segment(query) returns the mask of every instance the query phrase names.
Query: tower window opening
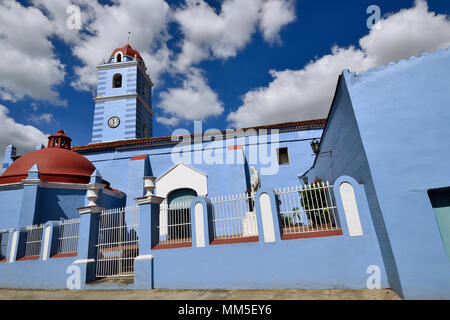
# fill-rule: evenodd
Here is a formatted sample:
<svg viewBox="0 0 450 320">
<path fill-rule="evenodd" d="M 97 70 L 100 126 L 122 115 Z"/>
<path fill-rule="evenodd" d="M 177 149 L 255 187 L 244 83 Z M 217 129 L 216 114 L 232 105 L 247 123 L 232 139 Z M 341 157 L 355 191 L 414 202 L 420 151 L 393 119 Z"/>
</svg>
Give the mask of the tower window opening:
<svg viewBox="0 0 450 320">
<path fill-rule="evenodd" d="M 116 58 L 116 62 L 122 62 L 122 55 L 119 51 L 119 53 L 117 53 Z"/>
<path fill-rule="evenodd" d="M 56 146 L 59 144 L 59 138 L 55 138 L 54 141 L 53 145 Z"/>
<path fill-rule="evenodd" d="M 113 86 L 111 87 L 115 88 L 119 88 L 122 87 L 122 78 L 121 74 L 115 74 L 113 77 Z"/>
<path fill-rule="evenodd" d="M 146 87 L 145 83 L 143 83 L 142 88 L 142 95 L 145 96 L 146 94 Z"/>
</svg>

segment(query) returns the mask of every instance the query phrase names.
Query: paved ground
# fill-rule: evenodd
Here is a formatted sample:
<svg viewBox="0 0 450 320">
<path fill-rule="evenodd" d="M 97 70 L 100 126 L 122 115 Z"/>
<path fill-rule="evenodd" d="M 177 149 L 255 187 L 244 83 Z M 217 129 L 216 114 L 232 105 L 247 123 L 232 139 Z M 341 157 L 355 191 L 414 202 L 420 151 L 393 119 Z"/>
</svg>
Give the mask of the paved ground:
<svg viewBox="0 0 450 320">
<path fill-rule="evenodd" d="M 120 291 L 110 290 L 36 290 L 14 289 L 0 289 L 0 300 L 102 300 L 106 299 L 111 300 L 217 300 L 400 300 L 401 298 L 391 290 L 387 289 L 373 290 L 299 290 L 289 289 L 267 290 L 171 290 L 165 289 L 143 290 L 124 290 Z"/>
</svg>

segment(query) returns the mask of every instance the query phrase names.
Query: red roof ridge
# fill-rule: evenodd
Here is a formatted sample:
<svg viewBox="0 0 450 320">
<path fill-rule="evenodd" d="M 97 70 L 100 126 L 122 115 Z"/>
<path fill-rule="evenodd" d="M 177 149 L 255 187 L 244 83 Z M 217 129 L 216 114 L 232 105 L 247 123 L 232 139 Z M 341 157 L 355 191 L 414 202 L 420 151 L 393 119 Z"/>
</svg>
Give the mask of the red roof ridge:
<svg viewBox="0 0 450 320">
<path fill-rule="evenodd" d="M 72 147 L 72 150 L 76 152 L 79 151 L 84 151 L 110 148 L 131 146 L 136 145 L 155 142 L 177 142 L 172 140 L 172 136 L 161 136 L 163 137 L 141 138 L 137 139 L 121 140 L 108 142 L 92 143 L 92 144 L 76 146 Z M 327 119 L 315 119 L 313 120 L 308 120 L 293 122 L 288 122 L 275 124 L 256 126 L 243 128 L 233 129 L 236 130 L 257 130 L 272 129 L 291 128 L 306 127 L 304 129 L 324 128 L 326 123 Z M 206 135 L 226 134 L 228 130 L 221 130 L 223 131 L 211 132 L 206 133 Z M 176 137 L 185 137 L 189 136 L 193 138 L 204 135 L 205 133 L 200 134 L 180 135 Z"/>
</svg>

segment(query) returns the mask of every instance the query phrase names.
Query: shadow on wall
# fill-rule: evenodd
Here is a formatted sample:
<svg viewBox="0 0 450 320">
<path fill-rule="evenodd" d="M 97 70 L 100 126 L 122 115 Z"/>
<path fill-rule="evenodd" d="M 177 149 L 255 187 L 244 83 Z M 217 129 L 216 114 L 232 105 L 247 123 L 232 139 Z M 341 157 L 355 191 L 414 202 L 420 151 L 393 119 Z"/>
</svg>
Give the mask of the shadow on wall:
<svg viewBox="0 0 450 320">
<path fill-rule="evenodd" d="M 85 205 L 85 200 L 86 190 L 66 189 L 41 189 L 39 213 L 35 219 L 34 223 L 43 223 L 50 220 L 57 221 L 63 219 L 67 219 L 78 218 L 79 216 L 77 209 L 75 209 Z"/>
</svg>

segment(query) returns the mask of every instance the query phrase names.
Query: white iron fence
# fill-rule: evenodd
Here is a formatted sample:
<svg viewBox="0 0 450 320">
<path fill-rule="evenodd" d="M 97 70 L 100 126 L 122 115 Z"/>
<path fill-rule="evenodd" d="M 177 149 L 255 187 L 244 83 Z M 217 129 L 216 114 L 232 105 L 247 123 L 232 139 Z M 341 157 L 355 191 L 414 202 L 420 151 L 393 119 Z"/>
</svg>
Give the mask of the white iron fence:
<svg viewBox="0 0 450 320">
<path fill-rule="evenodd" d="M 39 224 L 41 225 L 35 225 L 27 226 L 26 228 L 27 236 L 26 234 L 25 253 L 25 257 L 38 256 L 40 256 L 43 228 L 44 228 L 44 224 Z"/>
<path fill-rule="evenodd" d="M 230 196 L 224 196 L 213 198 L 211 199 L 212 211 L 213 214 L 212 219 L 214 234 L 214 239 L 233 239 L 249 237 L 258 235 L 256 218 L 256 214 L 254 208 L 254 201 L 248 194 L 244 193 Z"/>
<path fill-rule="evenodd" d="M 59 233 L 58 242 L 57 254 L 72 253 L 76 253 L 78 248 L 79 228 L 80 223 L 80 219 L 78 217 L 77 219 L 63 220 L 60 221 Z"/>
<path fill-rule="evenodd" d="M 165 199 L 160 205 L 159 232 L 159 245 L 168 244 L 187 243 L 191 242 L 191 218 L 190 207 L 191 203 L 190 201 L 182 202 L 168 206 Z"/>
<path fill-rule="evenodd" d="M 332 189 L 334 187 L 327 182 L 326 183 L 320 182 L 302 186 L 297 186 L 274 189 L 279 199 L 280 217 L 283 235 L 289 234 L 313 232 L 324 231 L 340 230 L 339 224 L 336 218 L 336 207 L 333 202 Z"/>
<path fill-rule="evenodd" d="M 1 260 L 5 259 L 7 255 L 7 251 L 9 244 L 9 231 L 4 231 L 6 232 L 0 232 L 0 260 Z"/>
<path fill-rule="evenodd" d="M 138 256 L 138 248 L 139 206 L 131 206 L 129 207 L 105 210 L 99 215 L 99 226 L 97 248 L 97 252 L 96 273 L 97 277 L 109 277 L 134 276 L 134 258 Z"/>
</svg>

